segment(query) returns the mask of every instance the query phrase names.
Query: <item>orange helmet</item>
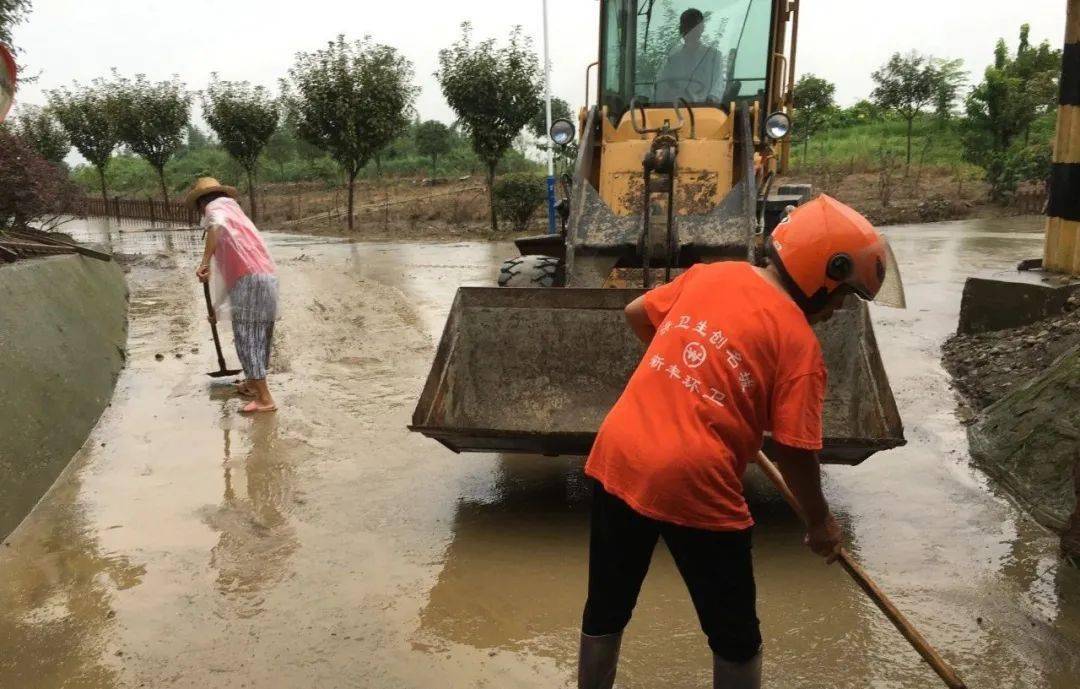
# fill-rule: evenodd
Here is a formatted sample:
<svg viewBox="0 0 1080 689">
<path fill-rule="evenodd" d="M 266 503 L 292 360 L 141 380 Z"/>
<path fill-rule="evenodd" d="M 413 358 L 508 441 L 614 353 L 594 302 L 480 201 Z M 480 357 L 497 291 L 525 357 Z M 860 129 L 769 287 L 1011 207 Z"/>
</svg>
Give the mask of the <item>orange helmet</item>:
<svg viewBox="0 0 1080 689">
<path fill-rule="evenodd" d="M 873 300 L 878 294 L 886 277 L 887 247 L 885 241 L 865 217 L 850 207 L 826 195 L 821 196 L 794 209 L 772 232 L 766 247 L 769 261 L 777 267 L 788 290 L 806 313 L 812 314 L 822 309 L 836 290 L 846 286 L 865 300 Z"/>
</svg>

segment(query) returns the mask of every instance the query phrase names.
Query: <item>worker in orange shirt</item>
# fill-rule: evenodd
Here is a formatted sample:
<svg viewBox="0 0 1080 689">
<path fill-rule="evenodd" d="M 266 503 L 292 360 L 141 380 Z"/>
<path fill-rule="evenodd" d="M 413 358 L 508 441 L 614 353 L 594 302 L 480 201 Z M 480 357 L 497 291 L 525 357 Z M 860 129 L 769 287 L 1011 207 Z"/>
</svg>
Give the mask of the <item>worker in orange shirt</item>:
<svg viewBox="0 0 1080 689">
<path fill-rule="evenodd" d="M 806 541 L 812 551 L 832 561 L 841 543 L 841 531 L 822 493 L 817 452 L 822 446 L 822 414 L 827 375 L 819 343 L 810 324 L 828 318 L 848 294 L 874 300 L 884 280 L 887 260 L 885 242 L 863 215 L 827 196 L 821 196 L 792 211 L 774 231 L 765 246 L 769 265 L 763 269 L 742 261 L 700 264 L 633 301 L 625 310 L 631 328 L 648 347 L 644 357 L 600 429 L 584 471 L 595 480 L 590 539 L 588 595 L 583 616 L 578 679 L 579 689 L 609 689 L 613 685 L 623 629 L 628 624 L 657 539 L 663 537 L 685 582 L 714 656 L 715 689 L 756 689 L 761 684 L 761 645 L 751 554 L 752 519 L 742 492 L 741 478 L 749 460 L 761 447 L 766 430 L 776 444 L 773 457 L 808 518 Z"/>
</svg>

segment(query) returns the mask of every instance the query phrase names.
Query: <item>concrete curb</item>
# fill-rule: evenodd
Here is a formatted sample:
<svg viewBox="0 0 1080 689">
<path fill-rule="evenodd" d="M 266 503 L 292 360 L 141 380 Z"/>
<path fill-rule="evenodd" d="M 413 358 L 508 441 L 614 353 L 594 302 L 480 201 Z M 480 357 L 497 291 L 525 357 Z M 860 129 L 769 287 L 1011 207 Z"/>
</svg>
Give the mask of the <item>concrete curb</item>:
<svg viewBox="0 0 1080 689">
<path fill-rule="evenodd" d="M 115 383 L 124 362 L 127 331 L 127 288 L 121 268 L 114 262 L 104 262 L 66 254 L 0 266 L 0 379 L 3 383 L 0 408 L 0 537 L 6 537 L 33 507 L 78 450 L 110 401 Z"/>
</svg>

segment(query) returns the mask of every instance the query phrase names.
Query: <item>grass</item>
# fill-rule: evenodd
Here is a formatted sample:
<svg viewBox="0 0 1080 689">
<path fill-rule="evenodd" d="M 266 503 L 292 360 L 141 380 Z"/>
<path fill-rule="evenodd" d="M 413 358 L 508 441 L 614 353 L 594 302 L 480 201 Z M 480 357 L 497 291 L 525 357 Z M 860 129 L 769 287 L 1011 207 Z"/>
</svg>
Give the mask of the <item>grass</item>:
<svg viewBox="0 0 1080 689">
<path fill-rule="evenodd" d="M 382 157 L 380 175 L 375 161 L 371 161 L 359 174 L 358 180 L 384 181 L 388 183 L 395 178 L 413 178 L 431 176 L 453 179 L 468 175 L 484 176 L 486 169 L 469 147 L 458 142 L 457 146 L 439 160 L 433 176 L 431 160 L 399 145 L 397 149 L 391 148 Z M 217 144 L 182 150 L 168 162 L 165 168 L 166 185 L 173 196 L 179 196 L 189 187 L 196 177 L 209 174 L 224 183 L 243 189 L 247 188 L 246 176 L 240 166 Z M 257 172 L 257 185 L 298 183 L 319 185 L 326 190 L 345 187 L 345 175 L 331 158 L 318 152 L 305 149 L 281 160 L 272 160 L 265 156 L 260 161 Z M 160 189 L 156 173 L 144 160 L 128 153 L 122 153 L 112 158 L 106 172 L 109 195 L 130 198 L 159 197 Z M 504 156 L 499 166 L 498 174 L 541 170 L 539 164 L 527 158 L 519 150 L 511 149 Z M 97 196 L 100 190 L 97 170 L 83 163 L 72 170 L 72 178 L 86 194 Z"/>
<path fill-rule="evenodd" d="M 849 174 L 880 171 L 884 157 L 891 157 L 895 165 L 906 166 L 906 121 L 893 117 L 885 120 L 855 124 L 820 132 L 807 142 L 796 140 L 792 146 L 792 168 L 796 170 L 825 167 L 836 168 Z M 933 116 L 918 116 L 913 123 L 911 168 L 925 168 L 967 179 L 982 179 L 983 169 L 965 160 L 961 120 L 955 119 L 944 123 Z M 1056 118 L 1054 112 L 1042 116 L 1031 125 L 1029 136 L 1032 143 L 1053 141 Z"/>
<path fill-rule="evenodd" d="M 902 120 L 887 120 L 849 126 L 819 133 L 807 142 L 798 141 L 792 144 L 792 167 L 796 169 L 824 166 L 845 168 L 849 174 L 880 170 L 883 153 L 891 154 L 901 166 L 906 162 L 906 122 Z M 951 123 L 940 123 L 929 118 L 919 118 L 914 122 L 912 142 L 912 166 L 925 166 L 962 174 L 982 173 L 978 168 L 964 160 L 962 142 L 957 126 Z"/>
</svg>

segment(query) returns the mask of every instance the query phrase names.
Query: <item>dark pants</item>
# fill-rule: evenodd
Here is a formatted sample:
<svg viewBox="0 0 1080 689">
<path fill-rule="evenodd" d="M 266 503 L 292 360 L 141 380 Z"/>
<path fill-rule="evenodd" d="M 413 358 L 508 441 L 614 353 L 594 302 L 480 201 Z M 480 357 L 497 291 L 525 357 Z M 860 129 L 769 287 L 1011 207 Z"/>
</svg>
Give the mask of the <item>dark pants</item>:
<svg viewBox="0 0 1080 689">
<path fill-rule="evenodd" d="M 588 596 L 584 612 L 582 632 L 594 636 L 621 632 L 629 622 L 657 540 L 662 535 L 688 588 L 702 628 L 714 653 L 727 661 L 741 663 L 752 659 L 760 650 L 761 639 L 755 605 L 756 595 L 751 556 L 751 530 L 723 532 L 689 528 L 658 521 L 636 513 L 625 503 L 594 482 L 590 545 Z"/>
</svg>

